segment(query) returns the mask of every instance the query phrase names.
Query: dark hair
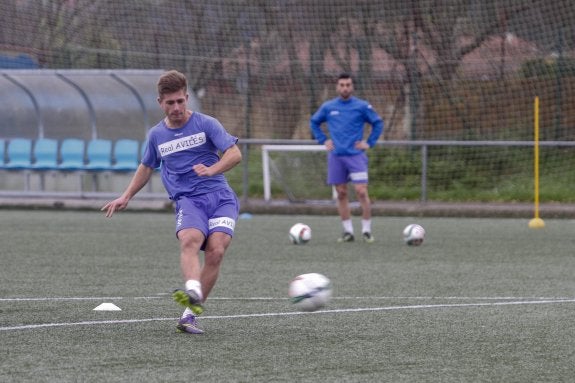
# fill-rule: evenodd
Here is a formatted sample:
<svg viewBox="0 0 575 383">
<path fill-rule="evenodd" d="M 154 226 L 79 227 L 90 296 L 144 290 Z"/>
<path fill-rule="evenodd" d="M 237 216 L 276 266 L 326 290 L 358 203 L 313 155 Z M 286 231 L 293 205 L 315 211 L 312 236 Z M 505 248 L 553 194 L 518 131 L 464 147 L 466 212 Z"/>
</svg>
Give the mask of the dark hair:
<svg viewBox="0 0 575 383">
<path fill-rule="evenodd" d="M 187 91 L 187 79 L 185 75 L 175 70 L 170 70 L 161 75 L 158 81 L 157 86 L 158 94 L 160 97 L 164 95 L 177 92 L 181 90 Z"/>
<path fill-rule="evenodd" d="M 338 80 L 343 79 L 352 79 L 352 78 L 351 74 L 350 74 L 346 72 L 340 74 L 339 73 Z"/>
</svg>

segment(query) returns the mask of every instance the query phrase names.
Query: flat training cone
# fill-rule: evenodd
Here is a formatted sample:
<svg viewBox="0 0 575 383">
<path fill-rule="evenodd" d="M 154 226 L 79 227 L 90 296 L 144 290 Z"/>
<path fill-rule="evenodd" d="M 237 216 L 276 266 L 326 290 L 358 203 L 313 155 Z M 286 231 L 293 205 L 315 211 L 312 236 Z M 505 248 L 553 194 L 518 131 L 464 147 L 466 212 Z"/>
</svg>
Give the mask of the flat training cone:
<svg viewBox="0 0 575 383">
<path fill-rule="evenodd" d="M 93 309 L 93 311 L 121 311 L 121 308 L 112 303 L 102 303 Z"/>
</svg>

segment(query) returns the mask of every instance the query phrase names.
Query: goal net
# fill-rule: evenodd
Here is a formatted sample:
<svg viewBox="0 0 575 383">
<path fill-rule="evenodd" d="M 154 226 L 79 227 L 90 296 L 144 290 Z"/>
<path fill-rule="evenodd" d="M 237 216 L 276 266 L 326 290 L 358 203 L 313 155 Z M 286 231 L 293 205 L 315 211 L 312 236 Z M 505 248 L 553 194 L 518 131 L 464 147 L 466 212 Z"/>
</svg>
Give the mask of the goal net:
<svg viewBox="0 0 575 383">
<path fill-rule="evenodd" d="M 575 141 L 575 6 L 572 1 L 478 0 L 359 0 L 287 0 L 283 1 L 203 0 L 177 2 L 162 0 L 119 1 L 115 0 L 3 0 L 0 9 L 0 68 L 51 69 L 178 69 L 188 76 L 190 88 L 199 98 L 202 111 L 219 119 L 229 132 L 242 139 L 267 140 L 310 140 L 309 118 L 324 101 L 335 97 L 335 79 L 340 72 L 352 73 L 356 96 L 368 100 L 385 121 L 384 140 L 525 141 L 533 140 L 533 98 L 540 97 L 540 136 L 543 141 Z M 312 189 L 307 182 L 324 185 L 321 152 L 298 152 L 295 158 L 286 152 L 270 152 L 272 189 L 284 183 L 294 199 L 307 199 L 303 193 Z M 500 162 L 491 161 L 488 149 L 467 150 L 463 147 L 451 150 L 436 148 L 430 152 L 438 159 L 433 166 L 478 162 L 486 173 L 498 174 L 502 162 L 522 165 L 526 172 L 532 171 L 532 152 L 527 148 L 517 149 L 523 162 L 515 163 L 516 150 L 496 149 Z M 22 91 L 22 101 L 9 98 L 0 108 L 0 139 L 9 126 L 22 125 L 21 133 L 31 121 L 5 107 L 13 104 L 16 111 L 23 102 L 58 108 L 48 96 L 32 98 Z M 389 165 L 418 160 L 412 147 L 406 156 L 403 149 L 382 152 Z M 558 173 L 571 168 L 568 156 L 562 161 L 542 163 Z M 123 106 L 100 100 L 104 108 L 119 109 Z M 50 124 L 53 116 L 40 115 L 41 123 Z M 0 90 L 11 86 L 0 74 Z M 77 127 L 69 126 L 69 136 L 75 136 Z M 299 155 L 306 156 L 298 169 Z M 436 182 L 450 183 L 450 177 Z M 294 185 L 301 182 L 301 193 Z M 541 161 L 549 161 L 544 152 Z"/>
<path fill-rule="evenodd" d="M 327 165 L 325 146 L 321 145 L 261 145 L 263 178 L 264 200 L 268 201 L 275 197 L 280 197 L 293 202 L 309 202 L 327 200 L 334 197 L 333 188 L 326 185 Z"/>
<path fill-rule="evenodd" d="M 521 141 L 385 141 L 368 151 L 369 161 L 369 189 L 372 200 L 499 201 L 530 201 L 533 196 L 533 143 Z M 318 203 L 332 201 L 335 196 L 333 189 L 326 185 L 327 163 L 324 145 L 262 145 L 263 190 L 265 200 L 284 199 L 294 202 Z M 575 142 L 546 141 L 541 143 L 541 171 L 546 182 L 542 184 L 546 200 L 558 201 L 569 195 L 575 176 L 560 165 L 575 162 Z M 350 186 L 350 199 L 355 203 L 355 196 Z"/>
</svg>

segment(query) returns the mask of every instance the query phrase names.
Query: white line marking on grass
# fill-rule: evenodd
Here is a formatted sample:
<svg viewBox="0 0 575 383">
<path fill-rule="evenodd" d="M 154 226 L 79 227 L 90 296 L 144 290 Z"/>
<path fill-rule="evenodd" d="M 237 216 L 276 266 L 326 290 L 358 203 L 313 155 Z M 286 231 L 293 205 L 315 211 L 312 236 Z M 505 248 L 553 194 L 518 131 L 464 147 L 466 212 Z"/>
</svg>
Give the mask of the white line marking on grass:
<svg viewBox="0 0 575 383">
<path fill-rule="evenodd" d="M 41 297 L 37 298 L 0 298 L 0 302 L 8 302 L 29 301 L 55 301 L 78 300 L 120 300 L 125 299 L 122 297 Z"/>
<path fill-rule="evenodd" d="M 355 299 L 353 300 L 362 299 L 387 300 L 399 300 L 403 299 L 410 300 L 569 300 L 574 298 L 572 297 L 521 297 L 513 296 L 491 297 L 483 297 L 479 296 L 475 297 L 443 296 L 445 297 L 437 296 L 338 296 L 331 299 L 337 299 L 344 300 Z"/>
<path fill-rule="evenodd" d="M 519 300 L 565 300 L 574 299 L 571 297 L 524 297 L 512 296 L 490 297 L 452 296 L 361 296 L 333 296 L 332 300 L 426 300 Z M 62 301 L 105 300 L 113 300 L 134 299 L 138 300 L 165 299 L 168 294 L 160 293 L 154 296 L 123 297 L 111 296 L 103 296 L 97 297 L 93 296 L 83 297 L 22 297 L 0 298 L 0 302 L 55 301 Z M 274 297 L 210 297 L 210 301 L 214 300 L 223 301 L 267 301 L 276 301 L 287 300 L 290 298 Z"/>
<path fill-rule="evenodd" d="M 270 313 L 248 314 L 229 315 L 217 316 L 203 316 L 201 320 L 208 319 L 234 319 L 243 318 L 266 317 L 288 316 L 341 313 L 373 312 L 382 311 L 408 310 L 427 309 L 450 308 L 489 307 L 520 305 L 554 304 L 571 303 L 575 303 L 575 299 L 560 299 L 556 300 L 546 300 L 498 302 L 473 303 L 422 305 L 411 305 L 380 307 L 343 309 L 323 310 L 312 312 L 282 312 Z M 158 321 L 174 321 L 179 318 L 149 318 L 145 319 L 119 320 L 93 321 L 74 322 L 64 323 L 50 323 L 0 327 L 0 331 L 7 331 L 28 330 L 41 328 L 58 327 L 113 324 L 119 324 L 138 323 Z"/>
<path fill-rule="evenodd" d="M 389 306 L 387 307 L 361 308 L 344 309 L 324 310 L 320 310 L 312 312 L 286 312 L 272 313 L 250 314 L 243 314 L 224 316 L 207 316 L 201 318 L 203 319 L 230 319 L 256 317 L 262 317 L 292 315 L 328 314 L 333 313 L 345 313 L 368 312 L 384 311 L 403 310 L 426 309 L 445 308 L 459 308 L 495 306 L 526 305 L 546 304 L 569 303 L 575 303 L 575 299 L 562 299 L 560 300 L 548 300 L 526 301 L 496 302 L 474 303 L 452 304 L 418 305 Z"/>
<path fill-rule="evenodd" d="M 421 300 L 463 300 L 468 301 L 472 300 L 477 301 L 477 300 L 482 301 L 488 300 L 488 301 L 529 300 L 566 300 L 573 299 L 573 297 L 456 297 L 452 296 L 448 297 L 428 297 L 386 296 L 376 297 L 378 296 L 365 296 L 361 297 L 345 296 L 338 296 L 336 297 L 331 297 L 332 300 L 356 300 L 361 299 L 368 300 L 372 299 L 377 300 L 398 300 L 402 299 Z M 210 301 L 276 301 L 289 300 L 289 298 L 271 297 L 210 297 Z M 134 297 L 134 299 L 162 299 L 166 297 L 152 296 L 154 297 Z"/>
</svg>

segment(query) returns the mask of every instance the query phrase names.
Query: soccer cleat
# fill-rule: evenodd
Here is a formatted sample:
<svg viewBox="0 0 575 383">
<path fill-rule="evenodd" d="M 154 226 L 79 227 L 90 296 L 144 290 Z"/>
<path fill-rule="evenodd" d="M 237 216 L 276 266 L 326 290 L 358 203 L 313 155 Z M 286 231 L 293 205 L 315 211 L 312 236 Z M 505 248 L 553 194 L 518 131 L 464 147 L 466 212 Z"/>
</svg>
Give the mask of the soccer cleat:
<svg viewBox="0 0 575 383">
<path fill-rule="evenodd" d="M 174 301 L 188 308 L 196 315 L 202 314 L 204 310 L 200 300 L 198 296 L 195 292 L 191 290 L 187 291 L 177 289 L 173 292 L 172 297 Z"/>
<path fill-rule="evenodd" d="M 179 320 L 176 327 L 176 331 L 182 333 L 198 334 L 202 334 L 205 332 L 199 328 L 196 317 L 193 315 L 187 315 Z"/>
<path fill-rule="evenodd" d="M 363 240 L 368 243 L 373 243 L 375 240 L 371 233 L 369 232 L 364 232 L 362 235 Z"/>
<path fill-rule="evenodd" d="M 348 232 L 344 232 L 342 236 L 343 237 L 338 238 L 338 242 L 340 243 L 347 242 L 353 242 L 354 240 L 354 235 Z"/>
</svg>

